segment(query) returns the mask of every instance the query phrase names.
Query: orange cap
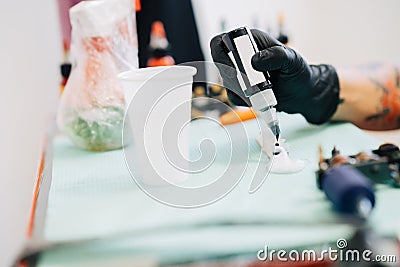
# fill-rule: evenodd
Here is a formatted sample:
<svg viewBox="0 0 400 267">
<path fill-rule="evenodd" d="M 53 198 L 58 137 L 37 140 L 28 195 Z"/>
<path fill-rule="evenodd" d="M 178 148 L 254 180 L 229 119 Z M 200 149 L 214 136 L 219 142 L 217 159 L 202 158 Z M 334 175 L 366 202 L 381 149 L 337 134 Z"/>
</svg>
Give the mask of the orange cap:
<svg viewBox="0 0 400 267">
<path fill-rule="evenodd" d="M 140 11 L 141 9 L 141 4 L 140 0 L 135 0 L 135 11 Z"/>
<path fill-rule="evenodd" d="M 152 25 L 151 34 L 157 36 L 157 37 L 161 37 L 165 38 L 166 36 L 165 30 L 162 22 L 160 21 L 154 21 Z"/>
</svg>

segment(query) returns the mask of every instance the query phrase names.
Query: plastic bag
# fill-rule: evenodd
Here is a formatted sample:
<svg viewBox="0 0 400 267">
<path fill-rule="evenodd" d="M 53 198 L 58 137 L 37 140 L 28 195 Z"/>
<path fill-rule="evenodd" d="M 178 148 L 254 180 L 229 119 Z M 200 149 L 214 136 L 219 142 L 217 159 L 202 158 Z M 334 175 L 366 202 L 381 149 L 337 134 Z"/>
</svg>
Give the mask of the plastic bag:
<svg viewBox="0 0 400 267">
<path fill-rule="evenodd" d="M 70 13 L 72 28 L 72 35 L 71 54 L 73 67 L 60 102 L 57 118 L 58 128 L 69 137 L 73 143 L 82 148 L 98 151 L 116 149 L 122 147 L 122 135 L 125 104 L 121 84 L 117 77 L 118 73 L 134 68 L 138 66 L 136 29 L 135 22 L 134 4 L 132 0 L 98 0 L 94 1 L 83 1 L 71 8 Z"/>
</svg>

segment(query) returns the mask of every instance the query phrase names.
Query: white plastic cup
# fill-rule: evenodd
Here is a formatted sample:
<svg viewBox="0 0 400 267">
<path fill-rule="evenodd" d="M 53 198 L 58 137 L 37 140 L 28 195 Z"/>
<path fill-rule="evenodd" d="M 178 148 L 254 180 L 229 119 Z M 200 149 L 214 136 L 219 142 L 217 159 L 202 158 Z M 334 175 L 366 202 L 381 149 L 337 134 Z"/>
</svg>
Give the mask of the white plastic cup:
<svg viewBox="0 0 400 267">
<path fill-rule="evenodd" d="M 188 127 L 191 117 L 191 101 L 193 77 L 196 73 L 196 68 L 188 66 L 165 66 L 136 69 L 121 73 L 119 77 L 122 83 L 127 109 L 125 124 L 130 127 L 129 136 L 124 136 L 124 140 L 129 142 L 125 147 L 125 157 L 131 173 L 137 182 L 147 185 L 156 185 L 177 184 L 187 179 L 189 160 L 189 134 Z M 124 135 L 128 134 L 125 128 Z"/>
</svg>

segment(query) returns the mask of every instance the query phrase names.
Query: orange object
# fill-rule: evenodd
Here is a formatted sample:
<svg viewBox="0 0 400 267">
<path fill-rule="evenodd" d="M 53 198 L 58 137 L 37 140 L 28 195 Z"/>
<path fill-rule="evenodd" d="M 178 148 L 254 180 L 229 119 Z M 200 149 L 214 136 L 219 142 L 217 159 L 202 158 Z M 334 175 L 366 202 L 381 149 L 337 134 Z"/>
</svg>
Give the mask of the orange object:
<svg viewBox="0 0 400 267">
<path fill-rule="evenodd" d="M 254 119 L 257 117 L 256 114 L 252 108 L 248 108 L 250 109 L 242 110 L 237 110 L 225 113 L 226 114 L 221 115 L 219 119 L 222 125 L 227 125 L 245 121 L 248 120 Z"/>
<path fill-rule="evenodd" d="M 166 38 L 166 35 L 164 27 L 162 22 L 160 21 L 156 21 L 152 24 L 151 35 L 153 35 L 160 38 Z"/>
<path fill-rule="evenodd" d="M 63 81 L 66 79 L 63 79 L 59 88 L 59 95 L 61 95 L 64 91 L 65 87 L 65 83 L 67 83 Z"/>
<path fill-rule="evenodd" d="M 40 162 L 37 174 L 37 178 L 35 186 L 32 204 L 31 208 L 29 221 L 28 223 L 27 234 L 28 238 L 31 238 L 33 233 L 35 217 L 35 213 L 37 204 L 37 200 L 39 195 L 39 190 L 42 178 L 43 170 L 44 170 L 45 156 L 45 145 L 42 150 L 41 159 L 40 157 Z"/>
<path fill-rule="evenodd" d="M 140 11 L 141 9 L 141 4 L 140 0 L 135 0 L 135 11 Z"/>
<path fill-rule="evenodd" d="M 147 63 L 147 67 L 166 66 L 170 66 L 175 64 L 175 63 L 174 59 L 170 56 L 167 55 L 160 58 L 150 58 Z"/>
<path fill-rule="evenodd" d="M 169 66 L 175 64 L 173 57 L 168 54 L 169 50 L 169 44 L 164 27 L 163 23 L 160 21 L 155 21 L 152 25 L 151 29 L 149 49 L 150 53 L 149 58 L 147 62 L 147 67 L 164 66 Z"/>
</svg>

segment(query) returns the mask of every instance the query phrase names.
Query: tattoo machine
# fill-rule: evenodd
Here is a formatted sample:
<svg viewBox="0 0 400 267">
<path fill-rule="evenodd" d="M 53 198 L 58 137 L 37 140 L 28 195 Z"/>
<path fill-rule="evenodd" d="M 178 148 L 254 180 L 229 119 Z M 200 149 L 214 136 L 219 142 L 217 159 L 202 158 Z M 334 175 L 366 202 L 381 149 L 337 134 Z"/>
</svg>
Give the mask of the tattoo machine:
<svg viewBox="0 0 400 267">
<path fill-rule="evenodd" d="M 332 151 L 332 157 L 328 159 L 322 158 L 322 150 L 320 147 L 319 156 L 319 169 L 317 172 L 317 186 L 324 191 L 327 197 L 333 204 L 334 208 L 340 212 L 351 214 L 363 219 L 367 218 L 375 204 L 375 196 L 372 184 L 386 184 L 395 187 L 400 187 L 400 152 L 398 147 L 392 144 L 383 144 L 378 149 L 367 152 L 361 152 L 355 155 L 347 156 L 343 156 L 335 147 Z"/>
<path fill-rule="evenodd" d="M 250 101 L 253 107 L 265 121 L 278 141 L 280 133 L 279 123 L 277 117 L 275 108 L 277 101 L 273 92 L 269 72 L 264 73 L 254 70 L 251 64 L 251 59 L 253 55 L 259 51 L 251 32 L 248 27 L 242 27 L 231 31 L 223 35 L 222 40 L 226 47 L 228 55 L 235 67 L 239 84 L 244 94 Z"/>
</svg>

